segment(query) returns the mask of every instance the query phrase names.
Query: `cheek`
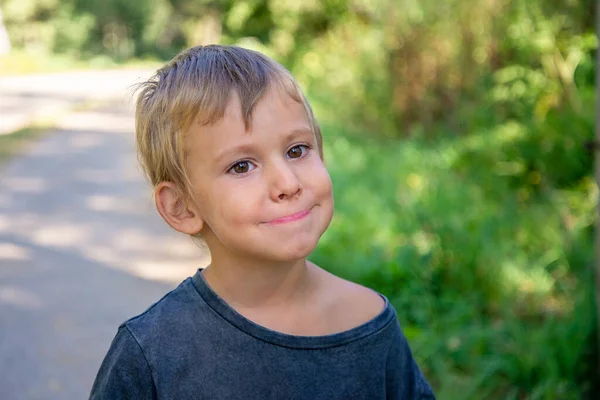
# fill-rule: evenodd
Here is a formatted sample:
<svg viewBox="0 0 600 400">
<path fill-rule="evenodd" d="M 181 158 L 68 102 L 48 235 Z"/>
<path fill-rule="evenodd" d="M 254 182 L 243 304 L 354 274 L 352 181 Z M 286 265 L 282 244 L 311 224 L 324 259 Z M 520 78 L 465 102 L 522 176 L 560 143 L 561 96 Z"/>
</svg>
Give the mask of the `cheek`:
<svg viewBox="0 0 600 400">
<path fill-rule="evenodd" d="M 214 194 L 210 200 L 211 206 L 209 213 L 214 224 L 220 221 L 233 225 L 251 222 L 256 222 L 257 199 L 254 193 L 256 189 L 251 187 L 247 187 L 236 182 L 236 185 L 221 185 L 218 189 L 213 191 Z"/>
<path fill-rule="evenodd" d="M 319 227 L 321 231 L 321 235 L 326 231 L 332 220 L 334 212 L 334 205 L 333 190 L 331 178 L 324 164 L 320 163 L 320 165 L 315 165 L 311 172 L 311 190 L 317 203 L 319 204 L 319 209 L 320 223 Z"/>
<path fill-rule="evenodd" d="M 316 195 L 323 199 L 333 196 L 332 183 L 331 178 L 325 166 L 322 162 L 320 162 L 315 164 L 310 173 L 310 180 L 312 184 Z"/>
</svg>

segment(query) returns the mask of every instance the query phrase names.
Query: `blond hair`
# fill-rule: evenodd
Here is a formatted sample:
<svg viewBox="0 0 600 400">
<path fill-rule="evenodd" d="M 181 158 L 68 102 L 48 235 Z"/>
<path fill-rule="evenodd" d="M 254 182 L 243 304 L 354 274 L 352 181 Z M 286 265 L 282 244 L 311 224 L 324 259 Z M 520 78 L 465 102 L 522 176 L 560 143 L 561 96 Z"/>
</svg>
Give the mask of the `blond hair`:
<svg viewBox="0 0 600 400">
<path fill-rule="evenodd" d="M 217 122 L 223 117 L 233 91 L 239 96 L 244 122 L 248 130 L 251 125 L 252 111 L 257 103 L 269 88 L 274 86 L 304 106 L 309 122 L 314 133 L 322 156 L 322 144 L 321 131 L 308 102 L 290 72 L 273 60 L 258 52 L 233 46 L 208 45 L 190 48 L 176 56 L 147 81 L 140 84 L 136 105 L 136 118 L 135 127 L 138 158 L 147 177 L 154 188 L 163 180 L 175 183 L 188 196 L 191 184 L 185 168 L 185 133 L 193 123 L 210 124 Z"/>
</svg>

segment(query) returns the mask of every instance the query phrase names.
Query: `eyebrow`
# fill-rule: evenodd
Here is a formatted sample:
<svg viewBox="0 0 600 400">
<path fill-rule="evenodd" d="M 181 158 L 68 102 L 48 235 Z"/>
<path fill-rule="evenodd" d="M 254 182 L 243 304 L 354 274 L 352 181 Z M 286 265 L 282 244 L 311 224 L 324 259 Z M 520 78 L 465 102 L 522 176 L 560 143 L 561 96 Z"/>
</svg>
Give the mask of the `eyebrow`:
<svg viewBox="0 0 600 400">
<path fill-rule="evenodd" d="M 251 153 L 255 149 L 255 145 L 250 143 L 251 144 L 242 144 L 226 150 L 219 154 L 215 159 L 215 164 L 221 164 L 225 159 L 230 158 L 234 158 L 233 156 L 238 154 Z M 294 129 L 287 133 L 282 136 L 284 141 L 288 142 L 294 139 L 294 138 L 309 135 L 314 138 L 313 130 L 308 127 L 304 127 L 302 128 Z"/>
<path fill-rule="evenodd" d="M 293 139 L 298 136 L 303 136 L 307 135 L 314 136 L 314 133 L 312 129 L 308 127 L 304 127 L 296 129 L 295 129 L 284 135 L 285 141 L 289 141 Z"/>
<path fill-rule="evenodd" d="M 243 144 L 238 146 L 228 149 L 219 154 L 215 159 L 215 164 L 219 164 L 223 163 L 225 159 L 229 158 L 233 158 L 234 155 L 248 153 L 252 152 L 254 148 L 254 144 Z"/>
</svg>

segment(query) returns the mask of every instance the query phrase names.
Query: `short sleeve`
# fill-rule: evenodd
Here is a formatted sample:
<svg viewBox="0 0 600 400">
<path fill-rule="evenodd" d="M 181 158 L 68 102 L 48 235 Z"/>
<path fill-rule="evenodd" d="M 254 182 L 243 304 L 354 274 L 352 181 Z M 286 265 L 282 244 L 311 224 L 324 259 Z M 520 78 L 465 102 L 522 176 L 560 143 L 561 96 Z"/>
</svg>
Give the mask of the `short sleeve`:
<svg viewBox="0 0 600 400">
<path fill-rule="evenodd" d="M 89 400 L 116 399 L 129 399 L 144 400 L 157 398 L 150 366 L 139 344 L 126 326 L 121 326 L 118 331 L 102 363 L 93 385 Z"/>
<path fill-rule="evenodd" d="M 395 336 L 395 340 L 390 348 L 387 361 L 386 374 L 387 400 L 393 400 L 407 399 L 414 400 L 435 400 L 435 396 L 431 388 L 414 359 L 408 343 L 398 324 L 397 327 L 397 332 Z"/>
</svg>

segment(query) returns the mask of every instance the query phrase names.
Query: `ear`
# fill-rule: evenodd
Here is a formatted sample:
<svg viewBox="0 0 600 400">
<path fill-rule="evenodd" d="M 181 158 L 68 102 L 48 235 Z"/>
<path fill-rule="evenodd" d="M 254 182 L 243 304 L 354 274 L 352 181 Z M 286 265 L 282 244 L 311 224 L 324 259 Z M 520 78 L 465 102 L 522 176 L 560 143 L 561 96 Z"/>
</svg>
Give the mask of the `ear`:
<svg viewBox="0 0 600 400">
<path fill-rule="evenodd" d="M 163 219 L 174 229 L 180 232 L 190 235 L 195 235 L 201 231 L 204 223 L 198 210 L 186 201 L 181 190 L 173 182 L 160 182 L 157 186 L 154 192 L 156 208 Z"/>
</svg>

